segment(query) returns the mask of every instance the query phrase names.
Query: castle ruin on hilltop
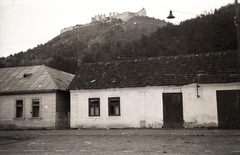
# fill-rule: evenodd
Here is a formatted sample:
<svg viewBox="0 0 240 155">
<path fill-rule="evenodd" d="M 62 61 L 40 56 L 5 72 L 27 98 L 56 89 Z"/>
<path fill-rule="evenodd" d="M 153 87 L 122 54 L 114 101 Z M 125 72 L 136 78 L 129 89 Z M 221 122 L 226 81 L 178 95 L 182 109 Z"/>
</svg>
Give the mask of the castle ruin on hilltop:
<svg viewBox="0 0 240 155">
<path fill-rule="evenodd" d="M 109 13 L 109 17 L 105 17 L 107 16 L 105 14 L 97 15 L 91 19 L 91 23 L 89 23 L 82 25 L 78 25 L 67 27 L 61 30 L 61 34 L 62 33 L 73 30 L 78 28 L 85 27 L 90 25 L 94 25 L 94 22 L 103 22 L 108 23 L 112 22 L 112 19 L 120 19 L 124 22 L 126 22 L 127 21 L 133 17 L 138 16 L 144 16 L 145 18 L 146 14 L 146 9 L 144 8 L 139 11 L 140 12 L 135 13 L 131 12 L 125 12 L 120 14 L 113 12 L 114 13 Z"/>
<path fill-rule="evenodd" d="M 94 17 L 93 17 L 91 21 L 94 22 L 98 21 L 103 22 L 111 22 L 111 19 L 120 19 L 125 22 L 132 18 L 132 17 L 139 16 L 146 16 L 146 9 L 144 8 L 139 11 L 140 12 L 135 13 L 129 12 L 125 12 L 120 14 L 113 12 L 112 14 L 110 11 L 109 16 L 110 17 L 106 17 L 105 13 L 104 15 L 100 14 L 102 15 L 97 15 Z"/>
</svg>

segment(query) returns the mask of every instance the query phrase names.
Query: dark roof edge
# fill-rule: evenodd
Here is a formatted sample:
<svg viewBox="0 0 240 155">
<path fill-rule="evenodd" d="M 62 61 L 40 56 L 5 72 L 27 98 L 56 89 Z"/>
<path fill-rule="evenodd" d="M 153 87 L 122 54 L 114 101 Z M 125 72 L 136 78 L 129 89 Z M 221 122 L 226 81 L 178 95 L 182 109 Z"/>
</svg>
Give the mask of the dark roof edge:
<svg viewBox="0 0 240 155">
<path fill-rule="evenodd" d="M 25 91 L 20 91 L 6 92 L 0 92 L 0 95 L 9 95 L 24 94 L 30 94 L 45 93 L 53 93 L 59 91 L 68 91 L 66 90 L 62 90 L 57 89 L 53 90 L 37 90 L 31 91 L 33 90 Z"/>
<path fill-rule="evenodd" d="M 113 87 L 97 88 L 90 88 L 76 89 L 78 88 L 72 89 L 68 89 L 69 91 L 74 90 L 96 90 L 111 89 L 123 89 L 138 88 L 153 87 L 160 87 L 169 86 L 169 87 L 173 86 L 177 87 L 193 84 L 217 84 L 232 83 L 240 83 L 240 80 L 236 82 L 200 82 L 190 83 L 180 84 L 162 85 L 155 85 L 139 86 L 134 86 L 118 87 Z"/>
</svg>

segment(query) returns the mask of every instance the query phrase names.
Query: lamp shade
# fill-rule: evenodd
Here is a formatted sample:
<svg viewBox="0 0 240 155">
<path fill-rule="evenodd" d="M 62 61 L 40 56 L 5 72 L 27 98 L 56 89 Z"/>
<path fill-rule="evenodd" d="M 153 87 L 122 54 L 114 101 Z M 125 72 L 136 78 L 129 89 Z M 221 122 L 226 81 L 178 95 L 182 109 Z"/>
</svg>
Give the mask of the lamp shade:
<svg viewBox="0 0 240 155">
<path fill-rule="evenodd" d="M 170 11 L 170 13 L 168 17 L 166 18 L 171 19 L 175 18 L 176 17 L 172 15 L 172 11 Z"/>
</svg>

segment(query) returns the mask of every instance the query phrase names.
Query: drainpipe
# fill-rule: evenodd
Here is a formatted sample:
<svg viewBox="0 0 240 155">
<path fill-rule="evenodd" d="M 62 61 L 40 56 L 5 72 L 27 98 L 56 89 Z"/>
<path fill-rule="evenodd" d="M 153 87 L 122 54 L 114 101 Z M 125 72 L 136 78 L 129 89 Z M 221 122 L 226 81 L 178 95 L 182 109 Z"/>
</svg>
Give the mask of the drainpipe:
<svg viewBox="0 0 240 155">
<path fill-rule="evenodd" d="M 199 98 L 200 97 L 199 92 L 199 87 L 201 87 L 197 84 L 199 83 L 196 83 L 197 94 L 197 98 Z"/>
<path fill-rule="evenodd" d="M 199 98 L 200 97 L 199 92 L 199 87 L 201 86 L 198 85 L 198 81 L 197 68 L 197 60 L 198 56 L 196 53 L 195 58 L 195 78 L 196 88 L 197 98 Z"/>
</svg>

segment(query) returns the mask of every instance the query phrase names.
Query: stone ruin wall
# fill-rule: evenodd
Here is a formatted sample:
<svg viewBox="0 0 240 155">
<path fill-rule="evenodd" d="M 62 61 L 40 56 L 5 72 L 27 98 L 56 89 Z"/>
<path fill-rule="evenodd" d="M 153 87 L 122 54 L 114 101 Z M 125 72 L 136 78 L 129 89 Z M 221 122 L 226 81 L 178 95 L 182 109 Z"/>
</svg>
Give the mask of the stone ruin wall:
<svg viewBox="0 0 240 155">
<path fill-rule="evenodd" d="M 111 22 L 112 19 L 120 19 L 124 22 L 125 22 L 132 18 L 132 17 L 139 16 L 146 16 L 146 9 L 144 8 L 142 9 L 138 12 L 137 13 L 127 12 L 121 13 L 121 14 L 113 12 L 112 14 L 110 11 L 109 16 L 110 17 L 106 17 L 106 15 L 105 14 L 97 15 L 91 19 L 91 23 L 86 24 L 82 25 L 79 25 L 67 27 L 63 29 L 62 29 L 60 33 L 62 33 L 73 30 L 78 28 L 85 27 L 90 25 L 94 25 L 94 22 L 98 22 L 96 21 L 103 22 L 107 22 L 105 23 Z"/>
<path fill-rule="evenodd" d="M 110 11 L 109 16 L 110 17 L 106 17 L 106 15 L 105 14 L 97 15 L 96 16 L 92 18 L 92 22 L 100 21 L 101 23 L 101 21 L 104 22 L 108 22 L 110 20 L 115 18 L 116 19 L 120 19 L 125 22 L 132 18 L 132 17 L 137 16 L 146 16 L 146 9 L 144 8 L 142 9 L 138 12 L 137 13 L 127 12 L 121 13 L 121 14 L 113 12 L 112 14 Z"/>
</svg>

